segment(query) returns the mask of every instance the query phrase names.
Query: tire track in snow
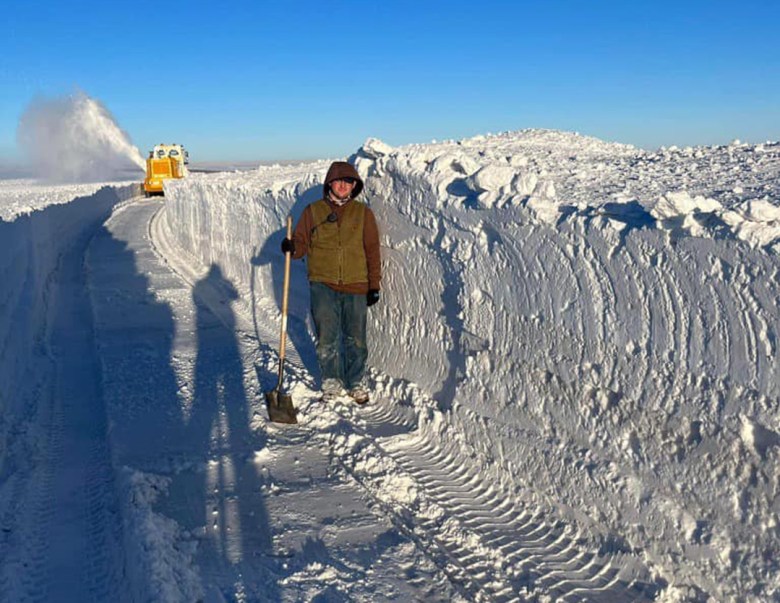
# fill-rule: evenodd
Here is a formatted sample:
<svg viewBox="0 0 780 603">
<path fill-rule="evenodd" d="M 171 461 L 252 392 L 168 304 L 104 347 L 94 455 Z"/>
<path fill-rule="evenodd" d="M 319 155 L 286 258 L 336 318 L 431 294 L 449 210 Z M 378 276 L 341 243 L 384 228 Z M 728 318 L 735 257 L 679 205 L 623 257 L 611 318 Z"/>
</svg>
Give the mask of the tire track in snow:
<svg viewBox="0 0 780 603">
<path fill-rule="evenodd" d="M 357 409 L 348 403 L 336 405 L 335 410 L 343 417 L 342 432 L 335 435 L 334 456 L 340 465 L 361 484 L 372 498 L 382 501 L 383 512 L 390 514 L 394 524 L 415 535 L 418 545 L 475 601 L 513 601 L 546 596 L 565 601 L 651 601 L 659 589 L 649 581 L 637 560 L 632 555 L 599 553 L 583 534 L 538 504 L 524 502 L 504 484 L 486 482 L 485 470 L 474 457 L 475 453 L 456 436 L 445 439 L 433 428 L 414 429 L 415 421 L 409 407 L 399 413 L 397 403 L 383 398 L 369 407 Z M 383 482 L 390 476 L 418 493 L 414 503 L 396 501 Z M 382 435 L 388 421 L 402 431 L 394 435 Z M 375 473 L 377 463 L 384 468 L 384 472 Z"/>
<path fill-rule="evenodd" d="M 57 269 L 47 283 L 46 306 L 47 315 L 46 356 L 40 365 L 50 383 L 39 392 L 37 424 L 42 432 L 30 476 L 22 476 L 14 487 L 16 500 L 9 509 L 19 512 L 12 520 L 6 513 L 4 524 L 12 534 L 7 543 L 11 552 L 3 561 L 2 599 L 12 601 L 125 601 L 127 597 L 123 583 L 124 567 L 121 520 L 118 515 L 113 470 L 107 438 L 107 427 L 92 327 L 91 307 L 86 287 L 83 259 L 88 240 L 86 236 L 75 242 L 59 259 Z"/>
<path fill-rule="evenodd" d="M 431 470 L 431 466 L 436 467 L 439 459 L 427 458 L 423 455 L 422 460 L 416 463 L 412 460 L 408 458 L 395 458 L 407 470 L 412 473 L 419 483 L 425 484 L 430 481 L 431 477 L 429 474 Z M 547 262 L 541 261 L 540 254 L 531 254 L 536 267 L 536 274 L 539 278 L 543 278 L 548 282 L 552 281 L 557 282 L 561 271 L 557 269 L 559 262 L 553 262 L 551 271 L 547 271 Z M 565 563 L 570 560 L 562 562 L 560 558 L 564 553 L 559 552 L 561 537 L 554 537 L 548 542 L 543 540 L 546 544 L 550 544 L 556 552 L 554 558 L 554 563 L 558 564 L 558 569 L 554 569 L 550 575 L 557 572 L 563 574 L 564 570 L 559 567 L 565 567 Z M 461 560 L 459 565 L 467 567 L 469 574 L 475 574 L 483 578 L 491 573 L 490 564 L 480 564 L 476 567 L 469 567 Z M 549 297 L 544 300 L 546 302 L 543 311 L 547 316 L 553 318 L 558 318 L 558 305 L 553 297 Z M 605 282 L 599 279 L 598 284 L 599 290 L 603 293 L 606 289 L 614 298 L 615 293 L 614 284 L 608 275 Z M 438 496 L 437 491 L 442 488 L 446 490 L 444 485 L 429 488 L 429 492 L 436 500 L 436 504 L 445 505 L 447 503 Z M 497 595 L 501 598 L 508 595 L 511 599 L 512 586 L 505 586 L 496 590 L 492 595 Z M 546 581 L 554 586 L 548 584 L 550 591 L 559 594 L 564 591 L 564 587 L 556 584 L 548 575 Z M 586 573 L 585 580 L 570 579 L 567 577 L 562 578 L 561 583 L 573 582 L 579 589 L 582 583 L 586 583 L 591 576 Z M 557 250 L 565 259 L 567 256 L 564 250 L 550 241 L 547 246 Z M 477 498 L 472 499 L 481 505 L 486 505 L 489 507 L 495 500 L 482 501 L 478 498 L 481 493 L 477 492 Z M 600 564 L 597 574 L 600 575 L 610 573 L 605 569 L 607 565 Z M 450 510 L 456 518 L 463 509 L 455 508 Z M 460 491 L 458 488 L 459 484 L 455 481 L 455 491 L 449 492 L 449 495 Z M 560 277 L 564 283 L 567 280 L 568 274 L 564 274 Z M 473 556 L 468 552 L 461 555 L 469 559 Z M 455 547 L 455 552 L 456 558 L 458 552 L 462 552 L 459 547 Z M 575 559 L 582 555 L 576 554 L 570 556 L 571 559 Z M 495 583 L 496 579 L 495 576 L 487 582 Z M 452 460 L 452 467 L 457 466 L 456 460 Z M 575 570 L 573 574 L 582 573 L 580 570 Z M 447 473 L 447 471 L 440 471 L 441 475 Z M 538 555 L 538 546 L 534 550 Z M 426 526 L 430 531 L 432 526 Z M 538 545 L 535 541 L 531 545 Z M 415 467 L 421 468 L 416 471 Z M 604 320 L 600 324 L 604 325 Z M 566 568 L 570 571 L 571 567 Z M 594 564 L 588 564 L 589 567 Z"/>
<path fill-rule="evenodd" d="M 126 597 L 122 582 L 124 567 L 121 523 L 108 438 L 107 418 L 102 394 L 100 365 L 96 355 L 91 304 L 87 289 L 83 261 L 86 245 L 80 248 L 76 257 L 67 258 L 63 263 L 62 281 L 58 289 L 61 298 L 57 300 L 57 315 L 53 322 L 52 350 L 57 366 L 57 404 L 54 421 L 61 436 L 52 452 L 54 505 L 62 513 L 48 535 L 52 542 L 64 545 L 62 550 L 54 546 L 57 556 L 52 558 L 54 580 L 58 593 L 83 601 L 122 600 Z M 68 521 L 61 522 L 64 508 L 70 510 L 64 514 Z"/>
<path fill-rule="evenodd" d="M 514 530 L 514 543 L 486 553 L 476 552 L 467 544 L 479 530 L 474 521 L 461 524 L 459 519 L 466 513 L 488 513 L 500 505 L 499 499 L 480 489 L 469 494 L 470 484 L 478 483 L 478 471 L 465 476 L 454 468 L 465 467 L 458 451 L 452 450 L 450 456 L 442 455 L 443 449 L 412 448 L 404 454 L 400 451 L 389 452 L 398 466 L 419 485 L 433 504 L 452 520 L 448 526 L 439 525 L 435 519 L 420 521 L 416 525 L 429 535 L 425 542 L 439 554 L 443 546 L 452 564 L 475 578 L 469 582 L 468 591 L 474 594 L 474 583 L 491 600 L 515 600 L 522 589 L 528 589 L 532 583 L 546 594 L 560 597 L 569 593 L 576 600 L 575 592 L 624 589 L 618 569 L 594 554 L 588 554 L 558 521 L 548 522 L 537 513 L 524 513 L 525 522 L 514 525 L 505 523 L 496 533 L 481 531 L 478 538 L 499 539 L 501 531 Z M 523 247 L 513 245 L 518 256 L 528 256 L 525 265 L 535 265 L 533 276 L 539 280 L 561 282 L 560 289 L 570 280 L 579 286 L 579 281 L 571 267 L 571 261 L 564 248 L 551 238 L 540 234 L 537 238 L 546 249 L 556 249 L 567 262 L 543 262 L 540 254 L 528 250 L 529 237 L 525 239 Z M 612 275 L 604 274 L 606 267 L 602 265 L 601 277 L 595 269 L 589 282 L 598 300 L 617 299 Z M 532 304 L 529 296 L 529 307 L 544 305 L 541 311 L 553 321 L 560 316 L 556 300 L 549 296 L 538 299 Z M 508 558 L 510 566 L 516 560 L 518 568 L 511 567 L 526 581 L 518 586 L 516 577 L 502 575 L 501 566 L 497 569 L 494 563 L 496 557 Z M 604 329 L 610 315 L 617 322 L 615 304 L 601 304 L 602 320 L 596 321 Z M 455 530 L 455 536 L 446 539 L 440 535 L 442 531 Z M 644 594 L 623 594 L 627 597 L 649 598 Z M 553 336 L 549 329 L 542 329 L 542 335 Z M 584 345 L 580 344 L 579 352 L 582 358 Z M 606 345 L 607 339 L 605 334 L 600 341 Z M 538 347 L 546 349 L 543 340 Z M 562 269 L 567 264 L 570 271 Z M 350 421 L 359 420 L 353 416 Z"/>
<path fill-rule="evenodd" d="M 23 482 L 24 499 L 25 503 L 11 529 L 15 535 L 11 549 L 12 553 L 9 559 L 3 559 L 4 570 L 3 593 L 3 600 L 26 602 L 46 601 L 49 593 L 46 577 L 49 560 L 47 544 L 47 535 L 54 522 L 54 509 L 50 503 L 54 499 L 52 462 L 40 462 L 34 469 L 28 480 Z M 47 461 L 52 461 L 56 454 L 61 452 L 61 427 L 57 421 L 53 388 L 45 392 L 40 424 L 46 435 L 39 453 Z"/>
<path fill-rule="evenodd" d="M 45 593 L 43 577 L 45 573 L 46 551 L 45 543 L 46 531 L 52 520 L 53 511 L 47 501 L 51 500 L 51 484 L 52 474 L 50 465 L 35 463 L 28 474 L 19 471 L 8 478 L 13 481 L 9 497 L 4 503 L 6 508 L 2 518 L 2 545 L 0 549 L 0 566 L 2 570 L 0 581 L 0 601 L 32 601 L 43 600 Z M 33 412 L 15 429 L 22 431 L 26 425 L 38 425 L 40 434 L 32 458 L 39 458 L 53 448 L 56 437 L 52 416 L 54 403 L 51 383 L 39 386 L 31 397 L 39 401 Z M 47 355 L 36 368 L 42 373 L 48 374 L 54 371 L 54 364 Z M 25 456 L 31 456 L 31 450 L 24 450 Z"/>
</svg>

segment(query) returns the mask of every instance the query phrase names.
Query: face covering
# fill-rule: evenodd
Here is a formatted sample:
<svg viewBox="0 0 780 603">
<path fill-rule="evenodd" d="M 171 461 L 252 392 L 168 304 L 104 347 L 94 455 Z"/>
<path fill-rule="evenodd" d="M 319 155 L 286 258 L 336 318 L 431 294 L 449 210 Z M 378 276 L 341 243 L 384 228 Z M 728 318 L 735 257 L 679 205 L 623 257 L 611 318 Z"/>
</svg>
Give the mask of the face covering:
<svg viewBox="0 0 780 603">
<path fill-rule="evenodd" d="M 350 197 L 349 195 L 343 199 L 339 199 L 334 193 L 332 190 L 329 190 L 329 195 L 328 193 L 329 198 L 335 205 L 339 206 L 344 205 L 348 200 L 349 202 Z"/>
</svg>

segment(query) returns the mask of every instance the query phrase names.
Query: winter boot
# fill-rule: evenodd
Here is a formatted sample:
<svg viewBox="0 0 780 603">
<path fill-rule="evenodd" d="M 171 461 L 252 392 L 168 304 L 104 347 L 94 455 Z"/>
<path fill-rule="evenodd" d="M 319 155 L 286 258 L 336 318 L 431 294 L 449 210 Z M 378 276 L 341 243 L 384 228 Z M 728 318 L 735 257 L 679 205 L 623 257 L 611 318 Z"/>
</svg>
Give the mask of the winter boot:
<svg viewBox="0 0 780 603">
<path fill-rule="evenodd" d="M 328 378 L 323 380 L 322 387 L 322 400 L 325 402 L 333 401 L 344 393 L 344 389 L 340 380 L 335 378 Z"/>
<path fill-rule="evenodd" d="M 369 391 L 368 386 L 364 378 L 362 380 L 353 386 L 349 391 L 349 395 L 356 403 L 361 405 L 367 403 L 369 400 Z"/>
</svg>

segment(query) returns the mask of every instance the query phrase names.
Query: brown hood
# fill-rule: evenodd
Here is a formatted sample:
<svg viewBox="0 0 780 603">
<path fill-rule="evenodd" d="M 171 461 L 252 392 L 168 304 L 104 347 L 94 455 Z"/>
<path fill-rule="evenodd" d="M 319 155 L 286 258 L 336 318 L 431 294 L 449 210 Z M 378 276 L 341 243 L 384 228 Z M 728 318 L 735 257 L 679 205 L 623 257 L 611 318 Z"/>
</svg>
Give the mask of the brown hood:
<svg viewBox="0 0 780 603">
<path fill-rule="evenodd" d="M 330 183 L 335 180 L 350 177 L 357 181 L 352 193 L 352 198 L 357 197 L 363 189 L 363 182 L 355 168 L 349 163 L 342 161 L 336 161 L 331 164 L 326 176 L 323 188 L 323 196 L 327 199 L 330 188 Z"/>
</svg>

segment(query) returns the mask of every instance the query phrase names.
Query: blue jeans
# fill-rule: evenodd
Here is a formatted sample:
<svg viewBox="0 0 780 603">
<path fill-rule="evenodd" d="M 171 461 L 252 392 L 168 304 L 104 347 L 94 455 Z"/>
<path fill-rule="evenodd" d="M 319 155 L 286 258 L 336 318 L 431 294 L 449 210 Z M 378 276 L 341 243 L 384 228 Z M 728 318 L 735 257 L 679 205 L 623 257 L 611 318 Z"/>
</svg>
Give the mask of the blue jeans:
<svg viewBox="0 0 780 603">
<path fill-rule="evenodd" d="M 357 385 L 364 376 L 368 351 L 366 337 L 367 306 L 365 294 L 351 294 L 338 292 L 319 282 L 310 282 L 311 308 L 317 336 L 316 350 L 323 380 L 330 378 L 339 379 L 348 390 Z"/>
</svg>

